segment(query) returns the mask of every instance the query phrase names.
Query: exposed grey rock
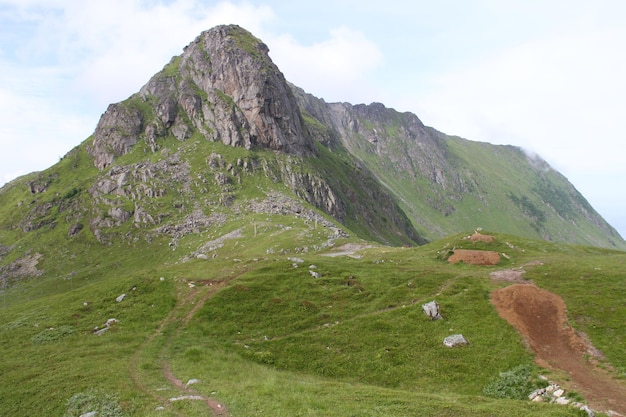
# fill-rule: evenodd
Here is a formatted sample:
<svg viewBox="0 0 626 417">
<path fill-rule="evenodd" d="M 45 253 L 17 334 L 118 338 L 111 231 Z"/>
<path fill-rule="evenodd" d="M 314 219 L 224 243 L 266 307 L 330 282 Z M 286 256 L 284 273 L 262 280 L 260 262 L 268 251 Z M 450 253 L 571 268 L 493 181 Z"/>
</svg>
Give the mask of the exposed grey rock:
<svg viewBox="0 0 626 417">
<path fill-rule="evenodd" d="M 204 32 L 185 48 L 182 55 L 174 58 L 163 71 L 155 75 L 132 99 L 122 103 L 112 104 L 102 116 L 95 131 L 93 145 L 88 150 L 99 170 L 110 166 L 117 157 L 125 154 L 140 140 L 144 139 L 153 151 L 157 149 L 159 138 L 170 134 L 182 142 L 197 131 L 208 140 L 219 141 L 231 146 L 268 148 L 296 155 L 313 154 L 313 142 L 304 128 L 304 123 L 296 100 L 283 75 L 270 59 L 268 46 L 237 25 L 216 27 Z M 144 125 L 144 113 L 147 106 L 154 115 L 154 121 Z"/>
<path fill-rule="evenodd" d="M 0 245 L 0 261 L 1 261 L 3 257 L 9 253 L 12 249 L 12 246 L 5 246 L 1 244 Z"/>
<path fill-rule="evenodd" d="M 123 155 L 129 151 L 132 146 L 136 144 L 143 127 L 143 115 L 137 108 L 119 103 L 115 104 L 111 104 L 101 118 L 94 133 L 94 143 L 88 150 L 94 158 L 94 163 L 99 169 L 103 169 L 110 165 L 117 156 Z"/>
<path fill-rule="evenodd" d="M 95 329 L 94 327 L 93 333 L 98 336 L 102 335 L 103 334 L 109 330 L 108 326 L 100 329 L 101 328 L 96 327 Z"/>
<path fill-rule="evenodd" d="M 595 417 L 596 415 L 594 411 L 590 409 L 587 405 L 584 405 L 580 407 L 580 411 L 581 410 L 586 412 L 588 417 Z"/>
<path fill-rule="evenodd" d="M 43 270 L 37 269 L 38 262 L 44 256 L 38 252 L 33 254 L 28 254 L 7 265 L 0 267 L 0 282 L 8 283 L 11 279 L 16 279 L 41 276 L 44 272 Z"/>
<path fill-rule="evenodd" d="M 110 209 L 109 210 L 108 214 L 115 220 L 117 225 L 119 225 L 123 223 L 128 220 L 131 216 L 131 213 L 128 212 L 119 207 L 114 207 Z"/>
<path fill-rule="evenodd" d="M 197 379 L 193 378 L 195 379 L 190 379 L 186 384 L 186 386 L 190 386 L 189 385 L 201 383 L 201 380 Z"/>
<path fill-rule="evenodd" d="M 444 319 L 440 313 L 440 310 L 439 305 L 436 301 L 432 301 L 430 302 L 422 305 L 422 308 L 425 314 L 432 320 Z"/>
<path fill-rule="evenodd" d="M 126 296 L 126 294 L 122 294 L 116 298 L 116 302 L 120 303 L 121 302 L 123 301 Z"/>
<path fill-rule="evenodd" d="M 54 180 L 58 177 L 57 173 L 52 175 L 39 175 L 36 179 L 26 182 L 32 194 L 37 194 L 42 193 L 46 191 L 53 180 Z"/>
<path fill-rule="evenodd" d="M 541 388 L 537 389 L 530 394 L 529 393 L 528 399 L 532 401 L 535 401 L 535 399 L 539 398 L 540 399 L 536 401 L 539 401 L 541 400 L 541 396 L 545 394 L 546 392 L 546 388 Z"/>
<path fill-rule="evenodd" d="M 166 224 L 153 230 L 157 233 L 166 234 L 176 239 L 180 238 L 191 233 L 198 233 L 208 229 L 212 226 L 217 226 L 226 222 L 226 216 L 222 213 L 211 213 L 211 215 L 206 215 L 200 210 L 194 210 L 191 214 L 187 215 L 182 221 L 176 224 Z"/>
<path fill-rule="evenodd" d="M 185 396 L 174 397 L 169 399 L 170 402 L 174 402 L 184 400 L 197 400 L 201 401 L 204 400 L 204 397 L 197 395 L 183 395 Z"/>
<path fill-rule="evenodd" d="M 92 412 L 85 413 L 80 416 L 81 417 L 96 417 L 98 413 L 97 411 L 90 411 Z"/>
<path fill-rule="evenodd" d="M 445 340 L 444 338 L 443 344 L 448 347 L 455 347 L 460 345 L 464 345 L 469 343 L 464 337 L 462 334 L 457 334 L 446 337 Z"/>
<path fill-rule="evenodd" d="M 194 252 L 191 256 L 192 258 L 196 258 L 199 256 L 204 255 L 206 256 L 207 252 L 213 252 L 219 248 L 223 247 L 225 241 L 227 240 L 241 238 L 243 235 L 241 229 L 238 229 L 223 235 L 216 239 L 206 242 Z M 191 258 L 185 257 L 182 261 L 187 261 Z"/>
</svg>

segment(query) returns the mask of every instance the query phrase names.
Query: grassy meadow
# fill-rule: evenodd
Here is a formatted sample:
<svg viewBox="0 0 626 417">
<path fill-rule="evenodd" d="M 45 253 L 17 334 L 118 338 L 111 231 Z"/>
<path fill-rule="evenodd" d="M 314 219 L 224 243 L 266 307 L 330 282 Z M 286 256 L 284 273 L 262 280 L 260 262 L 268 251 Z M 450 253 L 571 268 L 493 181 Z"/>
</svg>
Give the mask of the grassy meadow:
<svg viewBox="0 0 626 417">
<path fill-rule="evenodd" d="M 181 382 L 199 378 L 193 389 L 226 405 L 231 416 L 575 416 L 583 413 L 570 407 L 485 397 L 483 389 L 501 373 L 521 365 L 533 366 L 533 358 L 514 329 L 499 317 L 489 301 L 490 291 L 504 284 L 491 281 L 490 271 L 527 265 L 525 277 L 565 298 L 573 325 L 586 333 L 606 357 L 605 365 L 618 379 L 626 377 L 624 310 L 624 265 L 626 254 L 609 250 L 544 243 L 499 235 L 494 243 L 472 243 L 458 235 L 417 248 L 371 247 L 360 251 L 358 256 L 323 256 L 325 250 L 294 254 L 287 242 L 321 239 L 312 225 L 279 217 L 248 220 L 240 238 L 227 239 L 215 258 L 181 261 L 184 252 L 198 243 L 182 241 L 175 251 L 163 244 L 129 250 L 129 243 L 113 244 L 97 252 L 99 268 L 90 274 L 81 270 L 70 279 L 44 276 L 16 284 L 3 293 L 0 308 L 0 341 L 2 348 L 0 399 L 0 415 L 80 415 L 76 403 L 101 410 L 101 415 L 175 416 L 207 414 L 206 405 L 200 401 L 167 401 L 186 392 L 166 378 L 166 369 Z M 445 254 L 453 246 L 504 251 L 510 257 L 494 268 L 446 263 Z M 429 321 L 420 306 L 434 299 L 440 304 L 444 320 Z M 461 332 L 471 343 L 452 349 L 442 346 L 443 337 Z M 102 328 L 109 317 L 119 320 L 100 336 L 93 334 L 94 326 Z M 336 247 L 348 242 L 366 244 L 345 238 L 336 242 Z M 120 303 L 115 300 L 120 294 L 128 294 Z M 555 377 L 545 370 L 535 369 L 548 377 Z"/>
</svg>

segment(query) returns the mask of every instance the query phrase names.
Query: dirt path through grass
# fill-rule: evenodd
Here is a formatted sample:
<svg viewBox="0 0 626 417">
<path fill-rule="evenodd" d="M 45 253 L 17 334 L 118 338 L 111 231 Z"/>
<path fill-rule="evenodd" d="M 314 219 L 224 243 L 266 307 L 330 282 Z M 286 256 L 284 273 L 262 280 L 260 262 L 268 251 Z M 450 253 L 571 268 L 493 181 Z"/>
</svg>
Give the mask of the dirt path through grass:
<svg viewBox="0 0 626 417">
<path fill-rule="evenodd" d="M 203 401 L 214 416 L 227 416 L 227 407 L 214 399 L 202 395 L 192 388 L 184 383 L 173 374 L 165 353 L 171 344 L 206 301 L 240 274 L 236 274 L 222 281 L 197 281 L 190 285 L 180 285 L 177 291 L 177 304 L 161 322 L 158 327 L 142 344 L 134 354 L 129 365 L 130 376 L 137 387 L 177 415 L 177 411 L 172 409 L 172 399 Z M 181 395 L 172 397 L 160 395 L 165 389 L 161 388 L 157 390 L 149 385 L 163 379 L 177 390 Z"/>
<path fill-rule="evenodd" d="M 536 363 L 543 367 L 566 371 L 571 381 L 558 381 L 569 390 L 581 393 L 591 408 L 600 411 L 606 412 L 612 410 L 626 416 L 626 385 L 615 379 L 607 372 L 597 366 L 593 358 L 597 351 L 585 338 L 580 335 L 569 325 L 564 301 L 556 295 L 531 284 L 515 284 L 497 290 L 492 293 L 491 300 L 500 315 L 519 331 L 536 354 Z"/>
</svg>

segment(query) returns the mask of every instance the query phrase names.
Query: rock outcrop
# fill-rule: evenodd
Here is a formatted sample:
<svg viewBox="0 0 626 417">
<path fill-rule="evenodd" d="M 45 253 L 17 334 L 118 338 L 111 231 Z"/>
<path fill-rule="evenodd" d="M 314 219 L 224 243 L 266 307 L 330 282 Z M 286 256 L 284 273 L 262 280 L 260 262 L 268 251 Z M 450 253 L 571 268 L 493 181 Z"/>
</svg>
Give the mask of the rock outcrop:
<svg viewBox="0 0 626 417">
<path fill-rule="evenodd" d="M 112 104 L 102 116 L 94 133 L 93 144 L 89 150 L 97 167 L 103 169 L 111 165 L 116 158 L 125 154 L 142 139 L 153 152 L 159 149 L 159 139 L 172 135 L 182 142 L 197 133 L 209 140 L 246 148 L 261 147 L 297 155 L 304 155 L 313 153 L 312 141 L 304 128 L 304 123 L 296 100 L 283 75 L 270 59 L 267 46 L 244 29 L 232 25 L 216 27 L 204 32 L 185 48 L 181 56 L 174 57 L 168 65 L 142 88 L 139 93 L 123 103 Z"/>
<path fill-rule="evenodd" d="M 438 303 L 436 301 L 432 301 L 422 305 L 423 312 L 432 320 L 438 320 L 443 319 L 443 317 L 440 312 L 440 308 Z"/>
</svg>

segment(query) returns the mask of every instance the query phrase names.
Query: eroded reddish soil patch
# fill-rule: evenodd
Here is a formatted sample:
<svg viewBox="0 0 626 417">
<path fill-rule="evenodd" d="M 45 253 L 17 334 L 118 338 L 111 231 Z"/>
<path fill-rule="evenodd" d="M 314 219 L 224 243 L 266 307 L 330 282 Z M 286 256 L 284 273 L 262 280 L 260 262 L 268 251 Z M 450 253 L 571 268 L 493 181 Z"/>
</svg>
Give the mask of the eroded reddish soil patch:
<svg viewBox="0 0 626 417">
<path fill-rule="evenodd" d="M 478 232 L 476 232 L 470 236 L 470 240 L 473 242 L 483 242 L 490 243 L 494 241 L 495 237 L 491 235 L 485 235 Z"/>
<path fill-rule="evenodd" d="M 592 408 L 603 411 L 613 410 L 626 415 L 626 386 L 613 378 L 606 372 L 598 368 L 586 359 L 586 355 L 592 355 L 597 351 L 567 323 L 566 307 L 564 301 L 556 295 L 530 284 L 516 284 L 492 292 L 491 299 L 499 314 L 519 331 L 536 354 L 536 362 L 542 367 L 564 370 L 569 374 L 571 381 L 564 385 L 570 385 L 568 389 L 580 392 Z"/>
<path fill-rule="evenodd" d="M 467 264 L 478 265 L 494 265 L 498 264 L 500 260 L 500 256 L 497 252 L 491 251 L 477 250 L 455 249 L 452 255 L 448 258 L 448 262 L 454 264 L 459 262 L 463 262 Z"/>
</svg>

